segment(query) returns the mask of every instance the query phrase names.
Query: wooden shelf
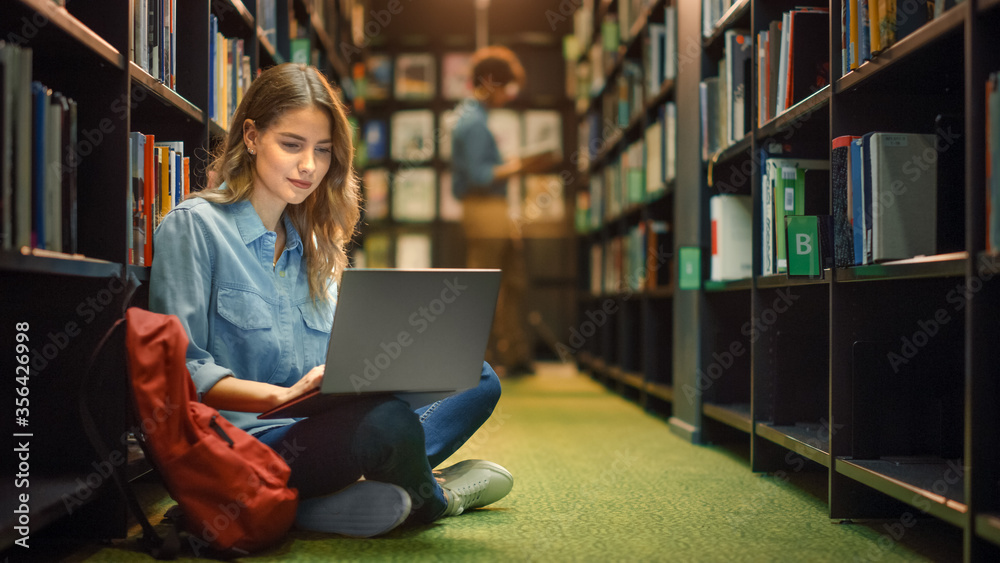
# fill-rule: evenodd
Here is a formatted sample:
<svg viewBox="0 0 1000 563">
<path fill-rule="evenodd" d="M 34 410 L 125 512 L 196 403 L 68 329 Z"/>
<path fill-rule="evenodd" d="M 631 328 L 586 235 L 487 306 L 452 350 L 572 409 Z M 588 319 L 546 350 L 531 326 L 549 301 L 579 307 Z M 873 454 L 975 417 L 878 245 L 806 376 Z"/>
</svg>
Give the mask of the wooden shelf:
<svg viewBox="0 0 1000 563">
<path fill-rule="evenodd" d="M 980 252 L 976 262 L 976 275 L 985 278 L 996 276 L 1000 271 L 1000 254 L 993 254 L 982 252 Z"/>
<path fill-rule="evenodd" d="M 1 252 L 0 257 L 0 272 L 11 273 L 30 273 L 60 275 L 95 278 L 116 277 L 121 275 L 122 265 L 118 263 L 68 255 L 64 257 L 26 255 L 16 252 Z"/>
<path fill-rule="evenodd" d="M 975 529 L 976 535 L 997 545 L 1000 545 L 1000 514 L 989 513 L 991 514 L 977 514 L 975 522 Z"/>
<path fill-rule="evenodd" d="M 129 265 L 127 267 L 127 272 L 136 276 L 139 281 L 145 283 L 149 281 L 150 277 L 150 267 L 147 266 Z"/>
<path fill-rule="evenodd" d="M 642 295 L 651 299 L 668 299 L 673 297 L 675 293 L 675 289 L 672 284 L 648 289 L 641 292 Z"/>
<path fill-rule="evenodd" d="M 272 60 L 276 64 L 281 64 L 286 62 L 279 52 L 278 54 L 276 47 L 270 43 L 261 27 L 257 26 L 256 29 L 256 33 L 260 47 L 261 52 Z M 261 70 L 266 66 L 262 60 L 260 63 Z"/>
<path fill-rule="evenodd" d="M 1000 4 L 1000 0 L 978 0 L 978 9 L 980 13 L 984 14 L 996 9 Z"/>
<path fill-rule="evenodd" d="M 674 391 L 672 386 L 661 383 L 651 382 L 647 382 L 645 389 L 648 394 L 663 401 L 672 402 L 674 401 Z"/>
<path fill-rule="evenodd" d="M 749 404 L 735 404 L 719 405 L 708 403 L 704 403 L 702 409 L 704 416 L 708 417 L 738 430 L 748 433 L 752 431 L 751 408 Z"/>
<path fill-rule="evenodd" d="M 825 427 L 820 424 L 806 423 L 791 425 L 773 425 L 761 422 L 756 424 L 756 432 L 759 436 L 824 466 L 829 468 L 831 463 L 829 437 Z"/>
<path fill-rule="evenodd" d="M 228 133 L 228 131 L 220 125 L 213 119 L 209 119 L 209 133 L 211 137 L 225 137 Z"/>
<path fill-rule="evenodd" d="M 236 10 L 246 25 L 248 29 L 254 29 L 255 25 L 254 18 L 241 0 L 225 0 L 226 3 L 231 7 Z M 223 7 L 220 11 L 225 11 L 228 7 Z M 211 5 L 215 5 L 214 1 Z"/>
<path fill-rule="evenodd" d="M 838 94 L 854 88 L 877 76 L 882 72 L 899 62 L 910 58 L 917 52 L 925 48 L 929 48 L 934 42 L 953 32 L 961 32 L 969 10 L 970 2 L 964 2 L 948 10 L 939 18 L 932 20 L 879 54 L 870 60 L 836 81 L 834 91 Z"/>
<path fill-rule="evenodd" d="M 766 139 L 793 128 L 800 127 L 802 123 L 811 120 L 814 113 L 828 107 L 832 93 L 832 88 L 827 85 L 779 115 L 769 121 L 756 131 L 755 135 L 758 140 Z M 823 116 L 825 121 L 828 116 Z"/>
<path fill-rule="evenodd" d="M 850 478 L 959 527 L 963 527 L 967 510 L 964 498 L 964 471 L 960 461 L 935 459 L 889 460 L 853 460 L 838 458 L 835 464 L 836 471 Z M 945 488 L 946 496 L 935 491 Z"/>
<path fill-rule="evenodd" d="M 832 269 L 825 269 L 822 278 L 813 278 L 794 276 L 790 277 L 786 274 L 775 274 L 756 277 L 756 283 L 758 288 L 779 288 L 795 286 L 816 285 L 827 285 L 831 283 L 832 277 Z"/>
<path fill-rule="evenodd" d="M 878 281 L 900 279 L 962 277 L 966 274 L 967 252 L 960 252 L 951 254 L 917 258 L 878 264 L 874 264 L 836 269 L 836 282 Z"/>
<path fill-rule="evenodd" d="M 664 401 L 673 402 L 674 398 L 674 391 L 672 386 L 662 383 L 645 381 L 645 377 L 640 373 L 625 370 L 617 366 L 609 365 L 603 360 L 585 351 L 581 351 L 578 355 L 578 362 L 587 370 L 591 371 L 595 376 L 607 378 L 623 386 L 657 398 Z"/>
<path fill-rule="evenodd" d="M 745 278 L 747 279 L 721 281 L 705 280 L 703 283 L 703 287 L 706 292 L 718 292 L 733 291 L 748 290 L 752 289 L 753 282 L 753 278 Z"/>
<path fill-rule="evenodd" d="M 160 101 L 169 106 L 177 108 L 189 118 L 199 123 L 204 123 L 204 116 L 203 111 L 158 80 L 146 72 L 134 62 L 129 61 L 129 71 L 132 82 L 141 86 L 149 92 L 155 95 Z"/>
<path fill-rule="evenodd" d="M 753 137 L 753 133 L 748 133 L 743 139 L 727 147 L 716 152 L 710 159 L 707 164 L 711 168 L 718 164 L 726 162 L 751 150 Z"/>
<path fill-rule="evenodd" d="M 54 523 L 67 515 L 63 497 L 69 497 L 84 505 L 94 502 L 100 495 L 92 494 L 85 498 L 77 497 L 77 490 L 79 486 L 76 480 L 81 476 L 72 473 L 43 475 L 32 472 L 30 476 L 30 489 L 16 489 L 14 479 L 5 479 L 0 488 L 3 497 L 13 500 L 20 494 L 26 493 L 30 495 L 29 501 L 30 529 L 34 533 Z M 10 510 L 5 510 L 0 518 L 0 552 L 11 547 L 20 536 L 14 529 L 17 525 L 17 515 L 13 513 L 13 502 Z"/>
<path fill-rule="evenodd" d="M 645 386 L 642 375 L 638 373 L 628 371 L 616 366 L 605 367 L 604 372 L 609 378 L 627 387 L 641 391 L 645 390 Z"/>
<path fill-rule="evenodd" d="M 21 4 L 34 11 L 50 25 L 69 36 L 116 68 L 124 69 L 126 57 L 104 39 L 87 27 L 68 12 L 66 8 L 60 7 L 50 0 L 10 0 Z"/>
<path fill-rule="evenodd" d="M 711 36 L 704 38 L 704 46 L 708 47 L 712 45 L 722 37 L 727 29 L 735 25 L 741 19 L 750 15 L 750 7 L 751 5 L 749 0 L 740 0 L 728 9 L 726 13 L 722 15 L 717 23 Z"/>
<path fill-rule="evenodd" d="M 661 86 L 660 90 L 652 96 L 649 99 L 646 103 L 646 110 L 647 112 L 661 105 L 673 96 L 675 88 L 675 81 L 668 78 Z"/>
<path fill-rule="evenodd" d="M 643 13 L 636 17 L 636 21 L 631 25 L 629 35 L 630 41 L 634 41 L 638 37 L 639 37 L 651 21 L 651 17 L 654 13 L 664 11 L 666 0 L 656 0 L 652 5 L 643 9 Z"/>
<path fill-rule="evenodd" d="M 346 63 L 340 57 L 338 50 L 316 14 L 310 11 L 310 16 L 311 26 L 319 42 L 325 50 L 328 58 L 336 73 L 342 78 L 351 79 L 351 73 Z"/>
</svg>

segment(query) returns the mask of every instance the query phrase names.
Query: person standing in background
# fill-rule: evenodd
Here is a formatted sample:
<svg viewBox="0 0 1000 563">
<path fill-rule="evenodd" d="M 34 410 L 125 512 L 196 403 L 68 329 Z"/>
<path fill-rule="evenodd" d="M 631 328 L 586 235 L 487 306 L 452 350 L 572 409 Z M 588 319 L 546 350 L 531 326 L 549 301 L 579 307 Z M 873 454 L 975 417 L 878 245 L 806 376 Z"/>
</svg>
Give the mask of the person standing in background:
<svg viewBox="0 0 1000 563">
<path fill-rule="evenodd" d="M 562 160 L 555 152 L 503 160 L 496 141 L 488 126 L 488 110 L 502 108 L 515 99 L 525 83 L 525 72 L 518 58 L 509 48 L 489 45 L 476 51 L 471 59 L 473 96 L 461 102 L 457 109 L 458 119 L 452 133 L 453 194 L 463 203 L 463 229 L 466 240 L 466 268 L 500 268 L 504 273 L 487 358 L 492 363 L 502 365 L 506 375 L 519 375 L 531 372 L 531 352 L 525 329 L 524 297 L 527 284 L 522 235 L 508 208 L 507 181 L 518 174 L 544 171 Z"/>
</svg>

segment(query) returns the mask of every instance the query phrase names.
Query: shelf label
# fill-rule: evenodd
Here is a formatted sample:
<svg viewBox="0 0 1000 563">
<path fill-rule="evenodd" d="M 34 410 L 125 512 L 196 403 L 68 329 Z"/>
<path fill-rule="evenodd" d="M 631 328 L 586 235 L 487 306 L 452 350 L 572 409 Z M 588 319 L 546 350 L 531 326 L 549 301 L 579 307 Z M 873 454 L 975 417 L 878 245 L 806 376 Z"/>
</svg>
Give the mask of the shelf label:
<svg viewBox="0 0 1000 563">
<path fill-rule="evenodd" d="M 785 218 L 787 233 L 788 275 L 818 277 L 822 275 L 821 262 L 821 247 L 818 221 L 816 216 L 789 216 Z"/>
<path fill-rule="evenodd" d="M 701 286 L 701 249 L 698 247 L 681 247 L 679 250 L 679 288 L 682 290 L 698 290 Z"/>
</svg>

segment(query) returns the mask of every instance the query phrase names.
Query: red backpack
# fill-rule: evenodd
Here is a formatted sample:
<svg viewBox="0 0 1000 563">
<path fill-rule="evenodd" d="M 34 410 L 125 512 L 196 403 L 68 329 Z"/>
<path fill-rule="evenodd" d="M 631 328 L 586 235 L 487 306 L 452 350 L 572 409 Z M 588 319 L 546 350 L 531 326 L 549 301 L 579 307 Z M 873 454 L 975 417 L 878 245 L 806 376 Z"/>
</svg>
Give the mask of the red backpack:
<svg viewBox="0 0 1000 563">
<path fill-rule="evenodd" d="M 194 384 L 186 367 L 187 336 L 178 318 L 131 307 L 125 313 L 125 338 L 135 419 L 139 441 L 181 512 L 168 515 L 189 534 L 188 540 L 196 553 L 202 548 L 242 554 L 270 545 L 283 537 L 293 524 L 297 507 L 297 490 L 287 487 L 290 468 L 274 450 L 233 425 L 214 409 L 198 401 Z M 176 539 L 163 540 L 150 525 L 127 483 L 116 473 L 116 480 L 144 530 L 144 541 L 156 557 L 171 558 L 176 555 Z M 99 435 L 90 437 L 98 448 Z M 85 420 L 90 415 L 83 404 Z"/>
</svg>

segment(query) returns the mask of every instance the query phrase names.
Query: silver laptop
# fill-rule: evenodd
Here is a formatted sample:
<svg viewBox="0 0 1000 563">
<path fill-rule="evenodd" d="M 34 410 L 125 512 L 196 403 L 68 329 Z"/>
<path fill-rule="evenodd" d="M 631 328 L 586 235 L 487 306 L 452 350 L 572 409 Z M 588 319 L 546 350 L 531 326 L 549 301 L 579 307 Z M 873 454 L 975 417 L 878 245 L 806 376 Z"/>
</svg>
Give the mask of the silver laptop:
<svg viewBox="0 0 1000 563">
<path fill-rule="evenodd" d="M 500 270 L 450 269 L 348 269 L 342 277 L 326 360 L 325 374 L 320 388 L 261 414 L 258 418 L 278 418 L 311 416 L 357 396 L 368 394 L 395 394 L 417 408 L 478 384 L 497 301 L 501 276 Z"/>
</svg>

